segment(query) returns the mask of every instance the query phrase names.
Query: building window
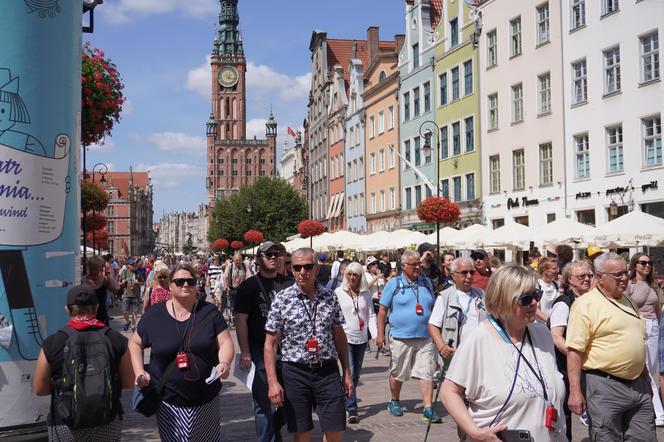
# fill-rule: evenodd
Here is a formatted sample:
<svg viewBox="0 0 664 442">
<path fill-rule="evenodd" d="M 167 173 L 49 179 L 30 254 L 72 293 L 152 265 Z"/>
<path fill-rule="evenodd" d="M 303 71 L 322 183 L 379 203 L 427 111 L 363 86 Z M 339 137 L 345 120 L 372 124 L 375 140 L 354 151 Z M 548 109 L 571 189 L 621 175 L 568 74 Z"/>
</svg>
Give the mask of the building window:
<svg viewBox="0 0 664 442">
<path fill-rule="evenodd" d="M 380 111 L 378 115 L 378 130 L 379 134 L 381 134 L 385 131 L 384 126 L 385 121 L 384 120 L 384 111 Z"/>
<path fill-rule="evenodd" d="M 410 140 L 405 140 L 404 143 L 404 155 L 407 162 L 411 162 L 411 147 Z M 406 169 L 410 166 L 406 163 L 405 162 L 404 167 Z"/>
<path fill-rule="evenodd" d="M 660 75 L 659 49 L 658 42 L 658 35 L 657 30 L 644 36 L 640 37 L 640 56 L 641 82 L 646 82 L 659 79 Z"/>
<path fill-rule="evenodd" d="M 452 97 L 452 101 L 458 100 L 460 96 L 459 83 L 459 69 L 460 68 L 456 67 L 451 69 L 451 79 Z"/>
<path fill-rule="evenodd" d="M 364 193 L 360 193 L 359 202 L 359 206 L 357 210 L 360 216 L 365 214 L 365 200 Z M 354 202 L 357 203 L 357 200 Z"/>
<path fill-rule="evenodd" d="M 577 214 L 577 221 L 580 223 L 592 226 L 595 226 L 596 222 L 595 214 L 595 210 L 593 209 L 590 209 L 586 210 L 580 210 L 576 212 Z"/>
<path fill-rule="evenodd" d="M 404 117 L 404 121 L 406 121 L 410 120 L 410 94 L 407 92 L 403 94 Z"/>
<path fill-rule="evenodd" d="M 107 224 L 107 230 L 109 234 L 113 234 L 114 232 L 114 222 L 112 221 L 108 221 Z"/>
<path fill-rule="evenodd" d="M 404 194 L 405 192 L 405 208 L 408 210 L 412 208 L 412 189 L 410 188 L 406 188 Z"/>
<path fill-rule="evenodd" d="M 541 5 L 536 8 L 537 24 L 537 45 L 540 45 L 549 41 L 549 6 L 548 2 Z"/>
<path fill-rule="evenodd" d="M 358 179 L 363 179 L 364 177 L 364 170 L 365 172 L 364 166 L 363 159 L 361 156 L 358 161 Z"/>
<path fill-rule="evenodd" d="M 472 116 L 464 119 L 465 127 L 465 152 L 470 152 L 474 151 L 474 119 Z"/>
<path fill-rule="evenodd" d="M 461 201 L 462 197 L 461 180 L 461 178 L 462 177 L 458 176 L 453 178 L 453 200 L 456 202 Z"/>
<path fill-rule="evenodd" d="M 238 176 L 238 171 L 236 170 L 232 170 L 232 176 Z"/>
<path fill-rule="evenodd" d="M 512 86 L 512 123 L 523 121 L 523 92 L 522 85 L 520 82 L 519 84 Z"/>
<path fill-rule="evenodd" d="M 389 106 L 388 109 L 388 121 L 387 119 L 388 125 L 388 129 L 393 129 L 394 127 L 394 108 L 393 106 Z"/>
<path fill-rule="evenodd" d="M 450 46 L 453 47 L 457 46 L 459 43 L 459 39 L 458 20 L 456 17 L 449 22 L 450 24 Z"/>
<path fill-rule="evenodd" d="M 431 133 L 430 131 L 426 131 L 424 135 L 424 144 L 427 145 L 431 146 Z M 428 153 L 429 154 L 425 156 L 424 161 L 425 164 L 429 164 L 431 161 L 432 150 Z"/>
<path fill-rule="evenodd" d="M 372 138 L 375 136 L 375 119 L 373 115 L 369 117 L 369 137 Z"/>
<path fill-rule="evenodd" d="M 379 172 L 383 172 L 385 169 L 385 151 L 384 149 L 380 149 L 379 151 L 378 164 L 378 168 Z"/>
<path fill-rule="evenodd" d="M 514 57 L 522 54 L 521 20 L 520 16 L 510 21 L 511 52 L 509 56 Z"/>
<path fill-rule="evenodd" d="M 347 204 L 346 202 L 347 208 L 347 213 L 349 218 L 353 218 L 352 217 L 357 214 L 353 211 L 353 199 L 350 195 L 347 199 Z"/>
<path fill-rule="evenodd" d="M 352 126 L 348 131 L 348 135 L 349 145 L 354 146 L 354 129 Z"/>
<path fill-rule="evenodd" d="M 545 114 L 551 112 L 551 78 L 549 72 L 538 76 L 538 114 Z"/>
<path fill-rule="evenodd" d="M 587 101 L 587 74 L 586 59 L 582 59 L 572 64 L 573 90 L 573 94 L 572 100 L 573 104 L 575 104 Z"/>
<path fill-rule="evenodd" d="M 458 122 L 454 122 L 456 123 L 452 123 L 453 149 L 453 155 L 459 155 L 461 154 L 461 150 L 460 127 L 460 123 Z"/>
<path fill-rule="evenodd" d="M 500 192 L 500 159 L 499 155 L 494 155 L 489 158 L 490 174 L 490 193 L 495 194 Z"/>
<path fill-rule="evenodd" d="M 550 143 L 539 144 L 540 168 L 540 186 L 547 186 L 553 184 L 553 165 L 552 144 Z"/>
<path fill-rule="evenodd" d="M 497 93 L 488 96 L 489 120 L 489 129 L 498 129 L 498 97 Z"/>
<path fill-rule="evenodd" d="M 420 166 L 421 164 L 421 145 L 420 138 L 419 136 L 414 138 L 414 156 L 415 166 Z"/>
<path fill-rule="evenodd" d="M 346 172 L 346 182 L 349 183 L 353 181 L 354 180 L 354 176 L 352 168 L 354 163 L 355 164 L 357 163 L 353 162 L 353 163 L 350 162 L 347 163 Z"/>
<path fill-rule="evenodd" d="M 380 190 L 380 210 L 381 212 L 385 212 L 386 210 L 386 195 L 385 190 Z"/>
<path fill-rule="evenodd" d="M 616 125 L 606 129 L 608 155 L 608 169 L 609 173 L 623 172 L 624 168 L 623 159 L 623 134 L 621 125 Z"/>
<path fill-rule="evenodd" d="M 475 198 L 475 173 L 471 173 L 466 175 L 466 200 L 474 200 Z"/>
<path fill-rule="evenodd" d="M 469 95 L 473 93 L 473 73 L 472 60 L 469 60 L 463 63 L 464 73 L 464 95 Z"/>
<path fill-rule="evenodd" d="M 419 186 L 415 186 L 415 207 L 419 206 L 421 204 L 422 198 L 422 191 L 421 186 L 417 185 Z"/>
<path fill-rule="evenodd" d="M 114 215 L 114 206 L 110 205 L 108 205 L 107 208 L 107 213 L 109 217 L 115 216 Z M 111 196 L 110 194 L 109 197 Z"/>
<path fill-rule="evenodd" d="M 375 153 L 371 153 L 370 156 L 370 175 L 374 175 L 376 171 L 375 157 Z"/>
<path fill-rule="evenodd" d="M 441 191 L 441 195 L 446 198 L 449 198 L 450 194 L 449 193 L 449 181 L 448 179 L 444 179 L 440 181 Z"/>
<path fill-rule="evenodd" d="M 376 195 L 373 191 L 370 195 L 370 201 L 371 213 L 373 214 L 377 213 Z"/>
<path fill-rule="evenodd" d="M 589 143 L 588 134 L 587 133 L 574 136 L 574 141 L 576 156 L 576 162 L 577 166 L 576 175 L 577 178 L 585 178 L 590 176 L 590 164 Z"/>
<path fill-rule="evenodd" d="M 395 161 L 394 146 L 392 145 L 389 146 L 388 160 L 389 168 L 391 169 L 395 167 Z"/>
<path fill-rule="evenodd" d="M 440 159 L 444 159 L 448 157 L 449 156 L 448 137 L 448 128 L 447 126 L 443 126 L 440 130 L 440 148 L 441 150 L 439 154 L 440 155 Z"/>
<path fill-rule="evenodd" d="M 649 166 L 662 165 L 662 147 L 661 124 L 661 119 L 659 115 L 642 119 L 643 136 L 645 159 L 645 165 Z"/>
<path fill-rule="evenodd" d="M 419 67 L 419 44 L 414 44 L 413 46 L 412 44 L 413 62 L 413 69 L 415 69 Z"/>
<path fill-rule="evenodd" d="M 389 206 L 390 210 L 395 210 L 396 208 L 396 192 L 394 187 L 390 187 L 389 190 Z"/>
<path fill-rule="evenodd" d="M 523 149 L 513 151 L 513 177 L 514 185 L 513 183 L 514 190 L 521 190 L 525 188 L 525 154 Z"/>
<path fill-rule="evenodd" d="M 571 0 L 571 30 L 573 30 L 583 26 L 585 26 L 585 0 Z"/>
<path fill-rule="evenodd" d="M 430 187 L 426 185 L 423 185 L 423 186 L 425 190 L 425 197 L 428 198 L 432 196 L 432 191 Z"/>
<path fill-rule="evenodd" d="M 413 89 L 413 109 L 414 117 L 418 117 L 420 114 L 420 94 L 419 87 L 417 87 Z"/>
<path fill-rule="evenodd" d="M 620 53 L 619 47 L 614 47 L 614 48 L 604 51 L 605 87 L 605 94 L 608 94 L 620 91 L 621 87 Z"/>
<path fill-rule="evenodd" d="M 430 111 L 431 104 L 430 103 L 430 82 L 425 82 L 423 86 L 424 102 L 424 113 L 426 113 Z"/>
<path fill-rule="evenodd" d="M 446 105 L 448 101 L 447 90 L 447 73 L 443 73 L 439 75 L 439 88 L 440 102 L 440 106 L 442 106 Z"/>
<path fill-rule="evenodd" d="M 619 9 L 619 0 L 602 0 L 602 15 L 606 15 L 616 11 Z"/>
<path fill-rule="evenodd" d="M 487 67 L 494 67 L 497 63 L 497 32 L 495 29 L 487 33 Z"/>
</svg>

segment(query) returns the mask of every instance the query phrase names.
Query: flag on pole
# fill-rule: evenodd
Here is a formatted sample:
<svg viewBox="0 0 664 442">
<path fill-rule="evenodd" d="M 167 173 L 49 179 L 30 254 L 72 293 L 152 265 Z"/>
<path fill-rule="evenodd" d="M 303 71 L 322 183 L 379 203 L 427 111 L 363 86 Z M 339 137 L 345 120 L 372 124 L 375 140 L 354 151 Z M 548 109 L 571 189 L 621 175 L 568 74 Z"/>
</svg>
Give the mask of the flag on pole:
<svg viewBox="0 0 664 442">
<path fill-rule="evenodd" d="M 295 138 L 296 136 L 295 130 L 294 132 L 293 129 L 290 128 L 292 127 L 288 127 L 288 135 L 289 135 Z"/>
</svg>

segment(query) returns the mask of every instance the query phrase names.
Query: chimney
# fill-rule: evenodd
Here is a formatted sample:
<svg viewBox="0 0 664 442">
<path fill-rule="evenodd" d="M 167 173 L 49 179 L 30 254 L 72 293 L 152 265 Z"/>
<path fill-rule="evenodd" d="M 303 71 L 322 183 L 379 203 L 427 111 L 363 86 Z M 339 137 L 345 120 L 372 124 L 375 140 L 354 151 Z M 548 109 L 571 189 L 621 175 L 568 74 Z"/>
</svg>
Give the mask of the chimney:
<svg viewBox="0 0 664 442">
<path fill-rule="evenodd" d="M 368 49 L 367 60 L 367 64 L 370 65 L 379 52 L 379 28 L 375 26 L 372 26 L 367 29 L 367 43 Z"/>
<path fill-rule="evenodd" d="M 397 34 L 394 36 L 395 48 L 395 53 L 399 54 L 405 42 L 405 35 L 403 34 Z"/>
</svg>

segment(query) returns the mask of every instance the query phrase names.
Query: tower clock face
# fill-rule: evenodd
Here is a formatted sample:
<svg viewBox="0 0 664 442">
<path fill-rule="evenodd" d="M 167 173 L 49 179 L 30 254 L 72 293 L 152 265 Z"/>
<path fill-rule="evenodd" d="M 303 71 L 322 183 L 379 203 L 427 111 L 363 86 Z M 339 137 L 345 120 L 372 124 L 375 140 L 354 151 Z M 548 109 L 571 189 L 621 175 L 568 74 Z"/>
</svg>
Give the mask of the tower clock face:
<svg viewBox="0 0 664 442">
<path fill-rule="evenodd" d="M 224 87 L 230 88 L 236 85 L 239 77 L 238 72 L 234 67 L 230 66 L 226 66 L 219 70 L 218 75 L 218 82 Z"/>
</svg>

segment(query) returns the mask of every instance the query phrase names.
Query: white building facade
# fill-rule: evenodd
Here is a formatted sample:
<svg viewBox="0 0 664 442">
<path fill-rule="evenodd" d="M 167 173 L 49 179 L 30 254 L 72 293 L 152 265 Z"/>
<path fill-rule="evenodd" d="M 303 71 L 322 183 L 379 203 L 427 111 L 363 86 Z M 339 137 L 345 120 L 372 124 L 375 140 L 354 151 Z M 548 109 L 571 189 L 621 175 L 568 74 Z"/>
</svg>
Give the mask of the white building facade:
<svg viewBox="0 0 664 442">
<path fill-rule="evenodd" d="M 664 108 L 664 91 L 659 44 L 664 28 L 664 0 L 594 0 L 569 0 L 564 2 L 566 9 L 563 13 L 563 56 L 565 115 L 569 209 L 569 214 L 573 219 L 589 224 L 600 225 L 628 211 L 639 210 L 664 218 L 664 189 L 659 189 L 658 184 L 664 184 L 664 167 L 662 151 L 661 118 Z"/>
<path fill-rule="evenodd" d="M 345 123 L 345 158 L 346 164 L 345 181 L 345 192 L 347 200 L 346 207 L 346 224 L 349 231 L 360 233 L 367 233 L 367 224 L 365 214 L 365 189 L 364 168 L 365 160 L 364 156 L 365 150 L 365 116 L 363 99 L 364 89 L 364 76 L 362 62 L 358 59 L 351 59 L 349 67 L 349 99 L 350 103 L 346 110 Z"/>
</svg>

